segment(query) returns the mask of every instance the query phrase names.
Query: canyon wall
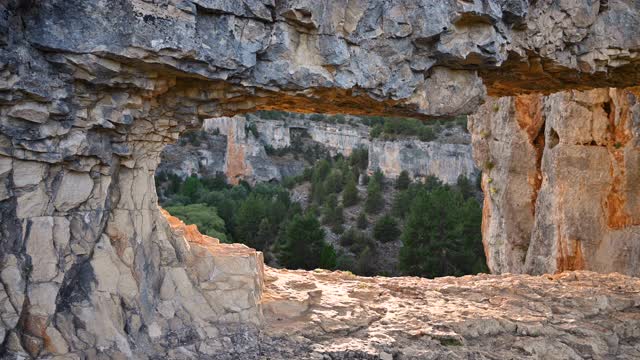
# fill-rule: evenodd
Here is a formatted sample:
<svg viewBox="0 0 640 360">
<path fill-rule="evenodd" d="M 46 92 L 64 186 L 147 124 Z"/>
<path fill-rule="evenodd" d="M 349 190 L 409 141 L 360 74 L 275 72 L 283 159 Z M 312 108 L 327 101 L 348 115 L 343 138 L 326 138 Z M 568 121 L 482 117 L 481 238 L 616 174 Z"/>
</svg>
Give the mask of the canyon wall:
<svg viewBox="0 0 640 360">
<path fill-rule="evenodd" d="M 369 148 L 369 171 L 372 172 L 376 169 L 381 169 L 385 176 L 395 179 L 400 175 L 401 171 L 406 170 L 413 179 L 421 179 L 431 175 L 437 177 L 447 184 L 455 184 L 459 176 L 465 176 L 473 181 L 478 175 L 478 171 L 472 159 L 470 144 L 458 143 L 449 143 L 437 141 L 431 142 L 424 142 L 416 140 L 399 140 L 393 141 L 373 140 Z"/>
<path fill-rule="evenodd" d="M 203 126 L 203 133 L 199 133 L 195 144 L 190 140 L 167 146 L 162 153 L 158 172 L 172 173 L 184 178 L 193 174 L 209 177 L 223 172 L 230 183 L 237 183 L 240 179 L 251 183 L 281 180 L 285 177 L 299 175 L 312 164 L 302 158 L 301 149 L 291 149 L 295 136 L 311 141 L 307 146 L 317 146 L 332 155 L 341 154 L 348 157 L 355 148 L 368 148 L 369 156 L 368 172 L 372 173 L 378 169 L 391 179 L 397 178 L 402 170 L 406 170 L 411 178 L 418 179 L 433 175 L 450 184 L 456 183 L 459 176 L 463 175 L 474 181 L 478 173 L 473 161 L 469 134 L 457 127 L 443 129 L 436 139 L 429 142 L 421 141 L 414 137 L 405 137 L 393 140 L 369 139 L 370 127 L 355 123 L 359 118 L 351 118 L 350 124 L 329 123 L 297 116 L 290 116 L 285 120 L 264 120 L 254 115 L 205 119 Z M 289 156 L 270 156 L 266 150 L 267 146 L 273 149 L 290 149 Z M 250 124 L 255 124 L 256 134 L 249 130 Z"/>
<path fill-rule="evenodd" d="M 215 241 L 190 242 L 171 227 L 157 206 L 153 177 L 162 147 L 175 141 L 187 127 L 198 127 L 203 119 L 269 108 L 302 112 L 438 117 L 472 113 L 486 96 L 612 86 L 621 88 L 640 84 L 640 3 L 633 1 L 416 0 L 324 1 L 256 0 L 228 1 L 191 0 L 143 1 L 52 0 L 48 1 L 10 0 L 0 2 L 0 160 L 0 351 L 3 357 L 131 358 L 184 357 L 247 358 L 246 339 L 259 339 L 254 322 L 261 312 L 261 256 L 248 248 L 223 247 L 217 260 Z M 626 209 L 635 202 L 620 203 L 630 185 L 621 176 L 610 200 L 613 226 L 624 227 L 635 220 Z M 623 309 L 638 303 L 629 292 L 614 308 Z M 623 336 L 625 347 L 635 336 L 631 331 Z M 602 312 L 610 320 L 619 314 Z M 546 196 L 542 187 L 537 198 Z"/>
<path fill-rule="evenodd" d="M 588 269 L 603 272 L 617 272 L 640 276 L 640 109 L 638 88 L 618 89 L 605 88 L 588 91 L 568 91 L 546 96 L 534 95 L 489 99 L 470 120 L 470 128 L 473 134 L 474 156 L 484 172 L 483 185 L 485 193 L 483 235 L 488 262 L 492 272 L 532 273 L 537 274 L 570 270 Z"/>
</svg>

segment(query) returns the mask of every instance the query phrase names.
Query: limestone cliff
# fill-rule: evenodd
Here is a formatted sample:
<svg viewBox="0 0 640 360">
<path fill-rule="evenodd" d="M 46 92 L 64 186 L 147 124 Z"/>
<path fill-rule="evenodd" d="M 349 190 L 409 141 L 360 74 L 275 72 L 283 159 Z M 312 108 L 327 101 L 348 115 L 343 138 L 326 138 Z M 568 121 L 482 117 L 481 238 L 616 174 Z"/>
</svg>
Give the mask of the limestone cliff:
<svg viewBox="0 0 640 360">
<path fill-rule="evenodd" d="M 249 320 L 259 286 L 259 255 L 247 249 L 218 263 L 214 252 L 204 251 L 173 232 L 157 207 L 153 177 L 163 146 L 176 140 L 187 127 L 199 125 L 202 119 L 261 109 L 383 115 L 446 116 L 473 112 L 488 93 L 501 95 L 591 87 L 639 85 L 640 3 L 634 1 L 412 0 L 333 1 L 253 0 L 231 1 L 195 0 L 140 1 L 56 0 L 45 1 L 7 0 L 0 2 L 0 281 L 0 352 L 7 357 L 127 358 L 185 357 L 240 358 L 246 342 L 260 337 Z M 632 293 L 597 298 L 597 307 L 580 316 L 581 293 L 575 292 L 577 300 L 566 308 L 540 308 L 541 312 L 555 311 L 593 320 L 594 313 L 612 321 L 632 321 L 624 319 L 638 305 Z M 610 196 L 612 226 L 632 223 L 633 200 L 619 201 L 633 184 L 621 178 Z M 638 334 L 613 326 L 623 334 L 609 337 L 612 356 L 638 357 L 627 347 Z M 528 305 L 537 294 L 518 301 Z M 612 264 L 611 257 L 598 259 L 606 264 Z M 609 278 L 595 279 L 605 287 Z"/>
<path fill-rule="evenodd" d="M 485 195 L 483 233 L 489 266 L 493 272 L 540 273 L 587 269 L 603 272 L 618 272 L 639 276 L 640 272 L 640 168 L 640 117 L 639 92 L 636 88 L 562 92 L 547 97 L 534 95 L 489 100 L 471 120 L 470 127 L 473 133 L 474 154 L 477 162 L 485 171 L 483 182 Z"/>
<path fill-rule="evenodd" d="M 470 136 L 456 127 L 444 129 L 434 141 L 426 142 L 410 137 L 392 140 L 370 139 L 370 127 L 356 123 L 361 119 L 351 116 L 348 123 L 343 124 L 312 120 L 304 116 L 289 116 L 284 120 L 266 120 L 254 115 L 229 118 L 213 118 L 204 120 L 203 130 L 195 145 L 187 140 L 178 144 L 168 146 L 163 150 L 158 171 L 175 174 L 183 178 L 192 174 L 207 176 L 224 173 L 230 183 L 236 183 L 241 179 L 250 183 L 280 180 L 287 176 L 301 175 L 304 168 L 313 165 L 298 156 L 278 157 L 269 155 L 265 149 L 285 149 L 291 147 L 297 137 L 307 139 L 310 143 L 306 146 L 317 146 L 332 155 L 341 154 L 348 157 L 355 148 L 368 148 L 369 156 L 368 172 L 372 173 L 378 169 L 391 179 L 397 178 L 402 170 L 408 170 L 410 177 L 418 179 L 432 174 L 449 184 L 455 183 L 461 174 L 473 180 L 479 172 L 474 165 L 471 153 Z M 250 123 L 256 127 L 255 135 L 249 129 Z M 302 150 L 292 148 L 291 153 Z"/>
<path fill-rule="evenodd" d="M 478 171 L 473 162 L 471 155 L 471 148 L 469 144 L 439 142 L 424 142 L 416 140 L 404 140 L 390 141 L 374 140 L 369 147 L 369 168 L 370 172 L 374 171 L 379 168 L 387 176 L 394 179 L 398 177 L 403 170 L 408 170 L 410 177 L 419 179 L 431 175 L 436 176 L 444 182 L 453 185 L 461 174 L 473 180 L 477 177 Z"/>
</svg>

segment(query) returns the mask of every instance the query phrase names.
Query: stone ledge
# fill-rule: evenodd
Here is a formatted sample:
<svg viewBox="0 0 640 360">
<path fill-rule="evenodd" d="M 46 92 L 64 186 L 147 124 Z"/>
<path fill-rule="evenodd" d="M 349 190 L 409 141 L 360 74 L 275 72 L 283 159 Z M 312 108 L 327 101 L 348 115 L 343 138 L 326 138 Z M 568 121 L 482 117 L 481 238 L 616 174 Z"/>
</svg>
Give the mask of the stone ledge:
<svg viewBox="0 0 640 360">
<path fill-rule="evenodd" d="M 386 278 L 382 277 L 366 278 L 344 272 L 279 270 L 266 267 L 265 293 L 262 301 L 265 314 L 265 332 L 274 338 L 288 338 L 300 348 L 305 347 L 316 358 L 342 359 L 352 354 L 357 358 L 378 359 L 419 359 L 439 357 L 454 358 L 483 357 L 492 358 L 637 358 L 640 354 L 640 279 L 615 273 L 605 274 L 583 271 L 540 276 L 516 275 L 481 275 L 430 279 L 410 277 Z"/>
</svg>

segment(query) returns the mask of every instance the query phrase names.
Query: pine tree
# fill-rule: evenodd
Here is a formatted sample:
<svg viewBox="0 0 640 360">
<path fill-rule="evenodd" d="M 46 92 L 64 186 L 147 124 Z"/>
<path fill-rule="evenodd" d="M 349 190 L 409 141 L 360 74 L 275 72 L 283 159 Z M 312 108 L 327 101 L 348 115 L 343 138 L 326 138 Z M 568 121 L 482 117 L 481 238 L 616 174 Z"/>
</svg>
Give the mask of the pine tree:
<svg viewBox="0 0 640 360">
<path fill-rule="evenodd" d="M 375 271 L 373 261 L 376 255 L 374 251 L 371 247 L 367 246 L 364 250 L 360 252 L 358 256 L 355 270 L 356 274 L 363 276 L 370 276 L 374 275 Z"/>
<path fill-rule="evenodd" d="M 357 220 L 357 226 L 358 228 L 363 230 L 367 228 L 368 227 L 368 223 L 366 215 L 364 212 L 361 212 L 358 217 Z"/>
<path fill-rule="evenodd" d="M 457 181 L 456 186 L 461 193 L 463 197 L 465 200 L 473 196 L 473 187 L 472 183 L 466 176 L 461 174 L 458 178 Z"/>
<path fill-rule="evenodd" d="M 182 186 L 181 193 L 190 199 L 192 203 L 196 202 L 197 198 L 197 192 L 201 189 L 202 185 L 200 181 L 196 175 L 192 175 L 186 179 Z"/>
<path fill-rule="evenodd" d="M 334 194 L 330 194 L 327 198 L 323 211 L 323 218 L 322 220 L 323 224 L 330 225 L 342 224 L 343 218 L 342 208 L 338 207 L 337 200 L 337 196 Z"/>
<path fill-rule="evenodd" d="M 381 189 L 384 189 L 385 187 L 385 179 L 384 174 L 381 170 L 380 168 L 377 168 L 373 175 L 373 179 L 379 184 Z"/>
<path fill-rule="evenodd" d="M 452 275 L 457 276 L 472 273 L 486 269 L 483 265 L 484 255 L 481 249 L 481 236 L 480 232 L 481 216 L 481 211 L 478 203 L 473 199 L 464 200 L 462 193 L 445 185 L 436 187 L 431 191 L 423 190 L 416 196 L 408 216 L 402 236 L 403 246 L 400 251 L 399 266 L 406 274 L 420 276 L 432 277 Z"/>
<path fill-rule="evenodd" d="M 252 194 L 242 204 L 238 210 L 235 219 L 236 220 L 234 237 L 237 241 L 261 251 L 264 250 L 265 240 L 257 237 L 262 219 L 265 218 L 266 211 L 266 204 L 261 198 Z"/>
<path fill-rule="evenodd" d="M 396 240 L 400 233 L 396 220 L 392 217 L 388 215 L 383 215 L 376 223 L 373 230 L 373 234 L 375 239 L 382 242 L 388 242 Z"/>
<path fill-rule="evenodd" d="M 258 231 L 256 235 L 256 238 L 266 246 L 263 247 L 267 247 L 272 241 L 273 234 L 273 230 L 270 222 L 268 218 L 263 218 L 260 223 L 259 226 Z"/>
<path fill-rule="evenodd" d="M 357 187 L 356 182 L 353 176 L 350 176 L 346 184 L 345 188 L 343 192 L 343 207 L 349 207 L 357 204 L 359 200 Z"/>
<path fill-rule="evenodd" d="M 378 181 L 374 178 L 372 178 L 368 185 L 367 194 L 367 198 L 365 202 L 365 211 L 370 214 L 374 214 L 379 212 L 384 206 L 384 200 L 381 187 Z"/>
<path fill-rule="evenodd" d="M 304 269 L 311 270 L 319 267 L 321 263 L 320 259 L 325 246 L 325 233 L 317 219 L 312 214 L 307 214 L 303 216 L 295 216 L 286 228 L 283 239 L 283 245 L 281 250 L 278 255 L 279 262 L 284 266 L 291 269 Z"/>
<path fill-rule="evenodd" d="M 340 170 L 334 169 L 327 177 L 324 182 L 324 188 L 327 193 L 340 193 L 343 188 L 343 175 Z"/>
<path fill-rule="evenodd" d="M 407 171 L 403 170 L 400 174 L 396 182 L 396 188 L 399 190 L 404 190 L 408 188 L 411 182 L 411 180 Z"/>
<path fill-rule="evenodd" d="M 337 255 L 334 248 L 331 244 L 325 243 L 321 253 L 320 260 L 320 268 L 332 270 L 336 268 Z"/>
</svg>

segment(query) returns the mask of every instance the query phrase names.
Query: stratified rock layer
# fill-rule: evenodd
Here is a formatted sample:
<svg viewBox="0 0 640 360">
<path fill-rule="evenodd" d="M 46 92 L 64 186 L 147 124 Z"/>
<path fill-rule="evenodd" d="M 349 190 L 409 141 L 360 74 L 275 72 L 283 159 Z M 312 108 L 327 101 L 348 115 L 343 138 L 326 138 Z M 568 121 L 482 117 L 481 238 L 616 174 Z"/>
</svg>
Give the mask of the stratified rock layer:
<svg viewBox="0 0 640 360">
<path fill-rule="evenodd" d="M 284 120 L 264 120 L 253 115 L 205 119 L 202 132 L 197 135 L 196 144 L 187 141 L 167 146 L 162 152 L 158 172 L 172 173 L 183 179 L 193 174 L 200 176 L 212 176 L 224 172 L 229 183 L 238 183 L 241 179 L 251 183 L 281 180 L 288 176 L 301 175 L 305 167 L 311 166 L 304 159 L 301 149 L 291 148 L 296 142 L 307 141 L 307 146 L 321 149 L 334 156 L 338 153 L 348 157 L 355 149 L 368 149 L 368 172 L 372 173 L 380 169 L 387 178 L 394 179 L 404 170 L 415 180 L 433 175 L 449 184 L 454 184 L 461 175 L 474 180 L 478 173 L 472 158 L 471 136 L 458 127 L 444 129 L 434 141 L 421 141 L 416 137 L 407 137 L 396 139 L 370 139 L 370 127 L 360 124 L 351 124 L 358 118 L 351 118 L 348 124 L 332 123 L 306 118 L 290 116 Z M 296 155 L 286 158 L 269 156 L 267 149 L 290 149 L 286 152 Z M 256 128 L 255 135 L 250 129 L 250 124 Z"/>
<path fill-rule="evenodd" d="M 481 104 L 486 93 L 509 95 L 513 93 L 587 87 L 639 85 L 640 3 L 628 1 L 500 1 L 414 0 L 334 1 L 244 0 L 240 1 L 178 0 L 151 2 L 140 0 L 103 1 L 67 0 L 35 1 L 9 0 L 0 3 L 0 280 L 2 354 L 31 357 L 78 353 L 90 358 L 216 356 L 251 332 L 222 336 L 227 322 L 250 324 L 255 312 L 251 291 L 259 291 L 260 255 L 244 248 L 242 257 L 228 257 L 217 266 L 214 252 L 202 251 L 172 232 L 157 206 L 153 177 L 163 145 L 173 142 L 186 127 L 198 125 L 202 119 L 259 109 L 367 114 L 442 116 L 470 113 Z M 626 207 L 618 199 L 626 184 L 622 180 L 611 197 L 612 225 L 627 224 Z"/>
<path fill-rule="evenodd" d="M 470 125 L 473 135 L 474 155 L 479 166 L 484 168 L 483 186 L 485 193 L 483 235 L 489 266 L 493 272 L 542 273 L 587 269 L 602 272 L 619 272 L 636 276 L 640 275 L 640 126 L 639 92 L 637 88 L 563 92 L 546 97 L 535 95 L 489 100 L 471 119 Z"/>
<path fill-rule="evenodd" d="M 432 280 L 417 278 L 361 278 L 348 273 L 319 271 L 311 272 L 266 269 L 266 289 L 263 302 L 265 317 L 265 334 L 287 341 L 280 355 L 272 358 L 293 359 L 403 359 L 546 359 L 632 359 L 640 357 L 640 279 L 614 274 L 603 275 L 591 272 L 570 272 L 552 276 L 504 275 L 483 275 L 439 278 Z"/>
</svg>

